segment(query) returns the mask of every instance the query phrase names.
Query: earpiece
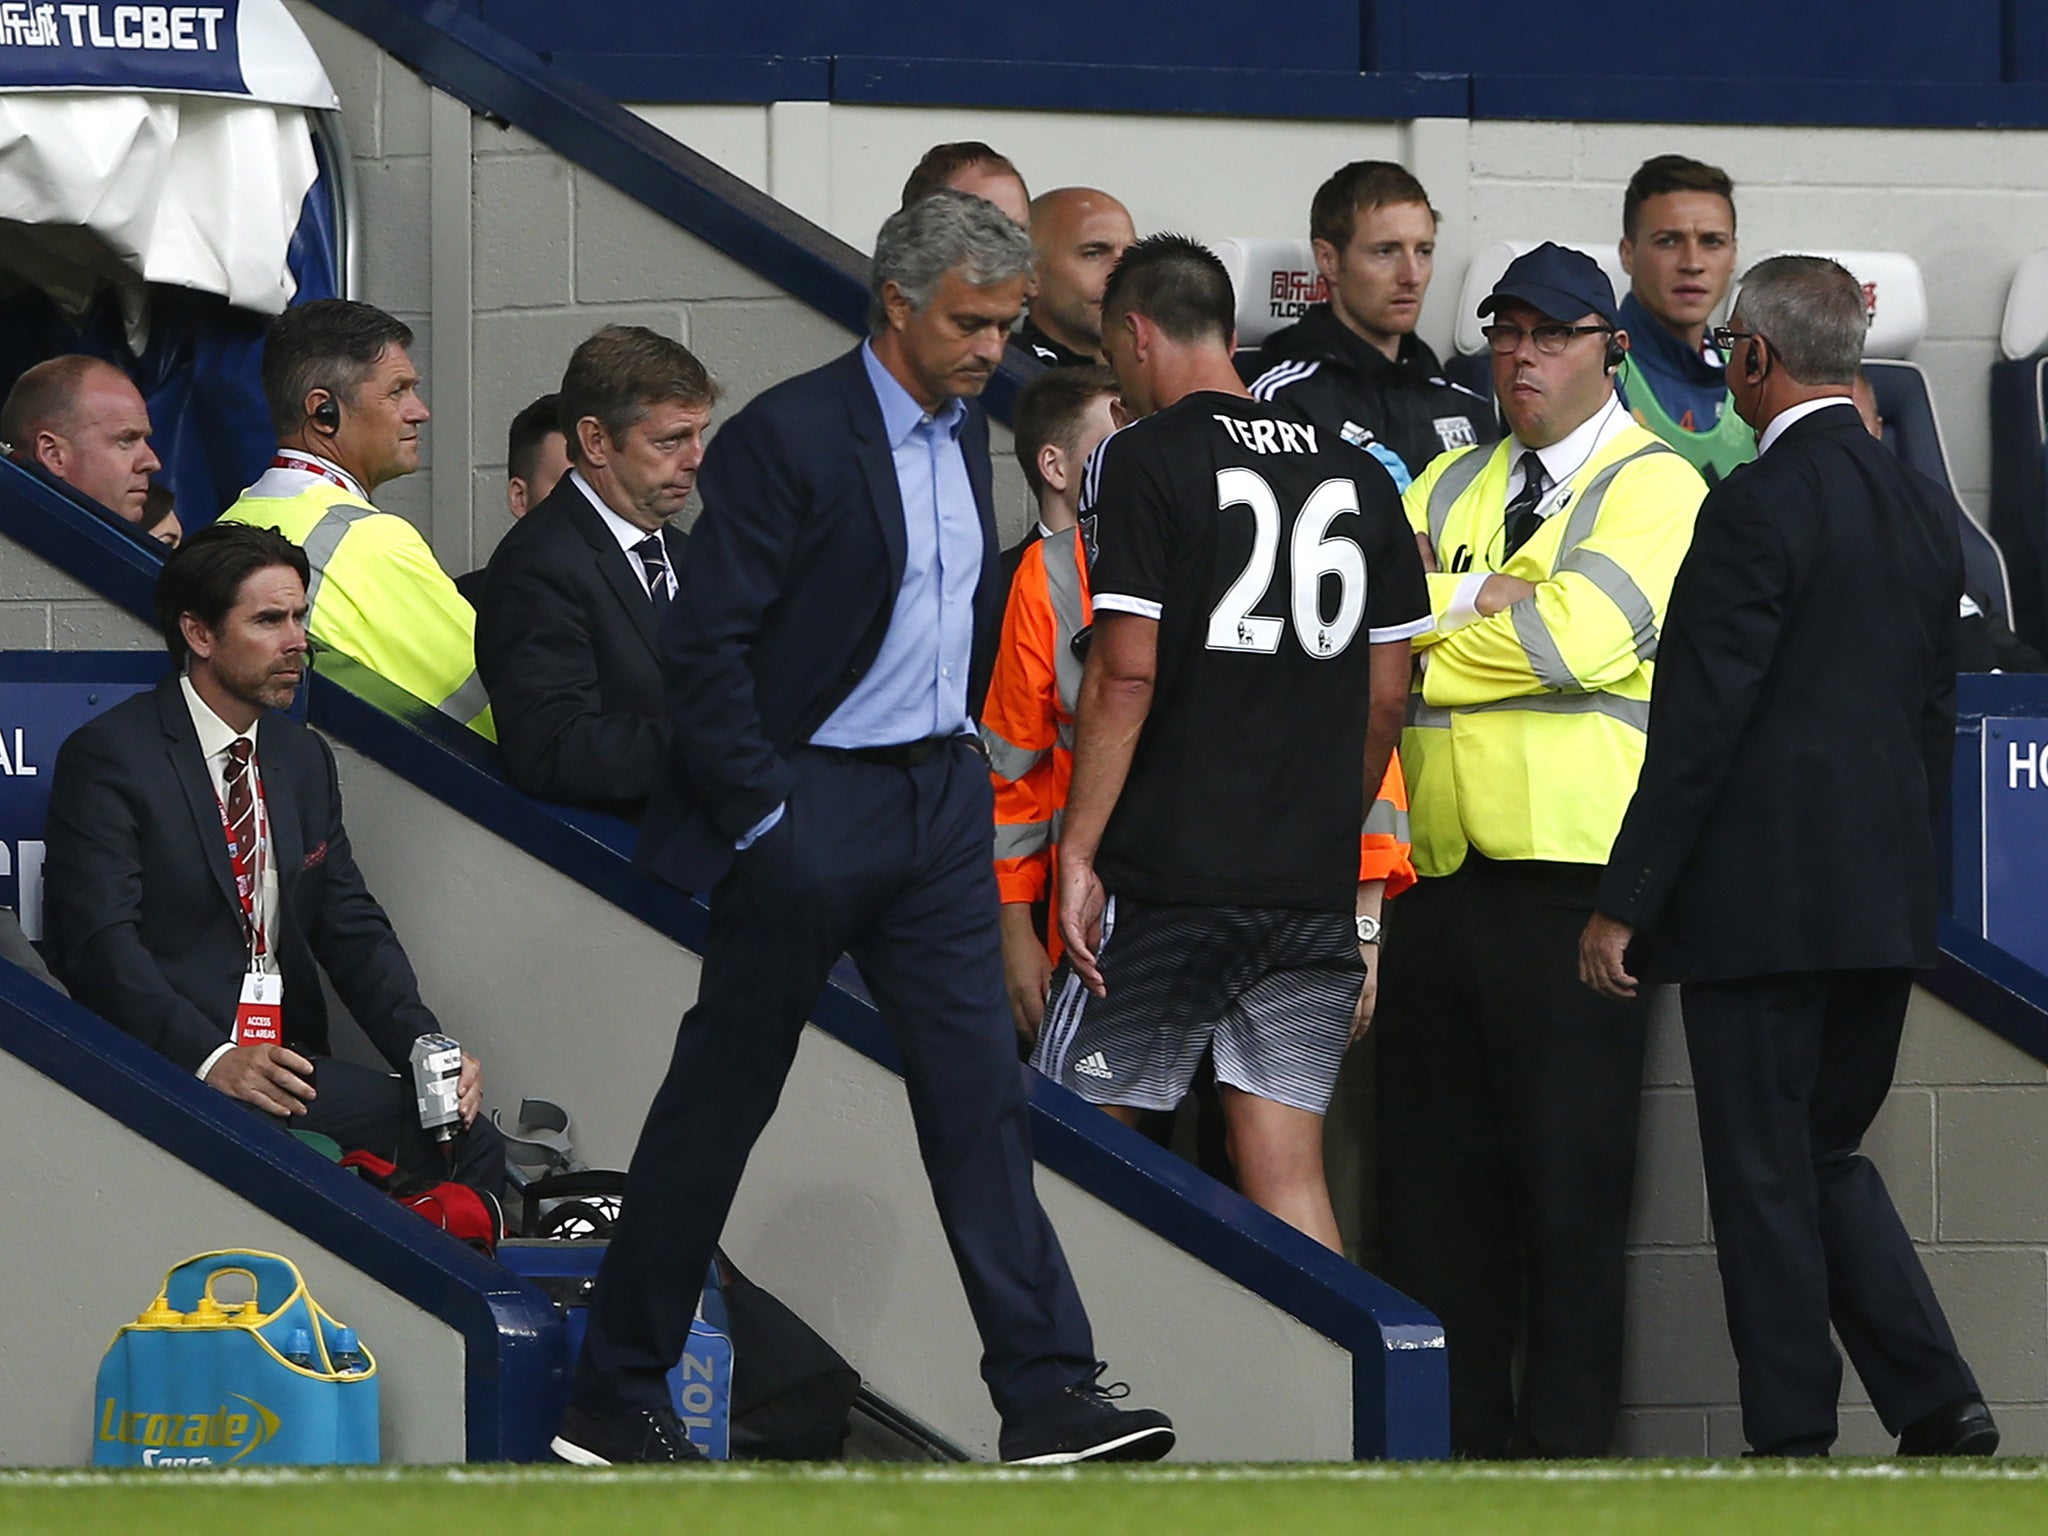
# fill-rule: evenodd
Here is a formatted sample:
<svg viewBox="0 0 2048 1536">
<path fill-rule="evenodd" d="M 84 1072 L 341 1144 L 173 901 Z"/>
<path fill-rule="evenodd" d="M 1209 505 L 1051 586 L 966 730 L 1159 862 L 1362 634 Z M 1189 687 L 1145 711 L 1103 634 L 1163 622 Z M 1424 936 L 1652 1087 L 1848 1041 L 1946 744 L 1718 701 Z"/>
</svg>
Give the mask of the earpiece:
<svg viewBox="0 0 2048 1536">
<path fill-rule="evenodd" d="M 1745 360 L 1745 377 L 1752 379 L 1759 379 L 1763 376 L 1764 370 L 1760 357 L 1760 344 L 1753 338 L 1749 344 Z"/>
<path fill-rule="evenodd" d="M 1627 349 L 1619 340 L 1610 335 L 1607 342 L 1604 367 L 1609 373 L 1619 368 L 1626 361 Z"/>
<path fill-rule="evenodd" d="M 341 421 L 341 414 L 338 401 L 333 396 L 327 396 L 315 407 L 311 414 L 311 420 L 324 431 L 330 434 L 338 431 Z"/>
</svg>

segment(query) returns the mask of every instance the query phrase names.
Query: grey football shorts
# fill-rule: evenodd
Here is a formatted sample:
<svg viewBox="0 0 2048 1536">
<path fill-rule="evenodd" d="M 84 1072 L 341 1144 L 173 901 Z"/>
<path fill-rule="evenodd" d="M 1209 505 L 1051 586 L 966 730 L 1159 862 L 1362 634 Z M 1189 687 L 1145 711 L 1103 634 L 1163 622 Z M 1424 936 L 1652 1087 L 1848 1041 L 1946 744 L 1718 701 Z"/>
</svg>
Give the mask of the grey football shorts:
<svg viewBox="0 0 2048 1536">
<path fill-rule="evenodd" d="M 1055 973 L 1051 1001 L 1031 1064 L 1092 1103 L 1169 1110 L 1182 1100 L 1205 1051 L 1213 1051 L 1216 1080 L 1256 1096 L 1318 1114 L 1326 1112 L 1342 1062 L 1364 976 L 1351 914 L 1287 909 L 1147 905 L 1113 896 L 1106 906 L 1099 955 L 1107 996 L 1090 995 L 1064 959 Z"/>
</svg>

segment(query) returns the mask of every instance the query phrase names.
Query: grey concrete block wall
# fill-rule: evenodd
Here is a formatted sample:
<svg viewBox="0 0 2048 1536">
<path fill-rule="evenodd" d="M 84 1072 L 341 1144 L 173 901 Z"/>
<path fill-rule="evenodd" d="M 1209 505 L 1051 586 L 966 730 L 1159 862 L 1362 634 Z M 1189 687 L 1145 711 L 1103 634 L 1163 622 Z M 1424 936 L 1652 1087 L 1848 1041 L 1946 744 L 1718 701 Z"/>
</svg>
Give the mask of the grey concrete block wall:
<svg viewBox="0 0 2048 1536">
<path fill-rule="evenodd" d="M 0 648 L 30 650 L 152 649 L 163 643 L 152 628 L 99 597 L 80 582 L 10 540 L 0 538 Z"/>
</svg>

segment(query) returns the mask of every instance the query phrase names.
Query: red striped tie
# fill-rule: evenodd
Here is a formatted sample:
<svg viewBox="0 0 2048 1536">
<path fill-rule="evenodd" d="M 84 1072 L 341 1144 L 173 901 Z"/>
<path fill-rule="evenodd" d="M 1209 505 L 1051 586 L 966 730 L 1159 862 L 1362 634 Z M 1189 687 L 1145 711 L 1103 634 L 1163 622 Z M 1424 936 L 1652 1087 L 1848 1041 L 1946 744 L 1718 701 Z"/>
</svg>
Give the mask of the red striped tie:
<svg viewBox="0 0 2048 1536">
<path fill-rule="evenodd" d="M 249 872 L 248 879 L 254 882 L 256 821 L 254 801 L 248 769 L 254 744 L 246 737 L 234 740 L 229 747 L 229 759 L 224 768 L 226 816 L 240 867 Z M 253 900 L 253 887 L 243 895 Z"/>
</svg>

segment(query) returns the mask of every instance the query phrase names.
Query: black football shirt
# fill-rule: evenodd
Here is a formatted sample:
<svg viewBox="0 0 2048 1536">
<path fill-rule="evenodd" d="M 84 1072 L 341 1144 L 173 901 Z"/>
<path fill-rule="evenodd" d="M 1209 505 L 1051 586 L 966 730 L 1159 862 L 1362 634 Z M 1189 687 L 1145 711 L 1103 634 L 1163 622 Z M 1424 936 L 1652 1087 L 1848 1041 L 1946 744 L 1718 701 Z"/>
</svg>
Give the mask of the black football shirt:
<svg viewBox="0 0 2048 1536">
<path fill-rule="evenodd" d="M 1152 704 L 1096 862 L 1107 889 L 1153 903 L 1349 910 L 1354 900 L 1365 795 L 1363 777 L 1371 644 L 1406 640 L 1432 625 L 1419 554 L 1392 479 L 1374 457 L 1313 425 L 1292 405 L 1201 391 L 1114 434 L 1097 449 L 1085 472 L 1080 516 L 1092 549 L 1091 584 L 1096 614 L 1132 613 L 1158 620 L 1158 664 Z"/>
</svg>

